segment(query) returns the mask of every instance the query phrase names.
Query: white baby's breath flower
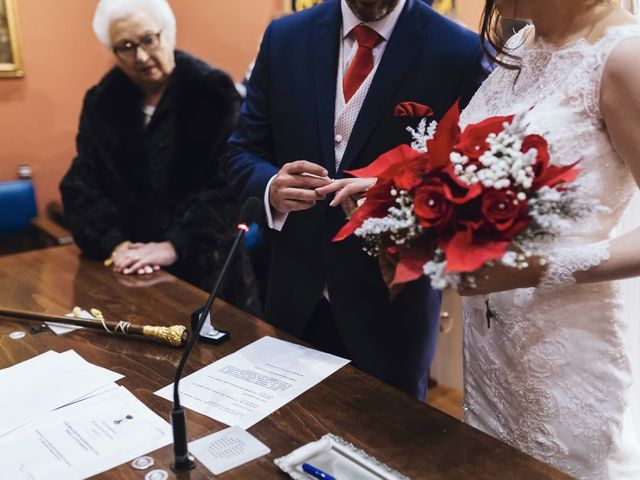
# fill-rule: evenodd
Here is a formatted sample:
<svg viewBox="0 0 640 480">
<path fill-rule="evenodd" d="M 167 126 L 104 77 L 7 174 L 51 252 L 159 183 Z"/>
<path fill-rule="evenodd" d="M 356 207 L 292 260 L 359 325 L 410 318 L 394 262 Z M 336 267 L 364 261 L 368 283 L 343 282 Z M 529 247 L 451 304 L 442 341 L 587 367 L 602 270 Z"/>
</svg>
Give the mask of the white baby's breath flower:
<svg viewBox="0 0 640 480">
<path fill-rule="evenodd" d="M 433 121 L 427 126 L 427 118 L 422 118 L 416 130 L 409 126 L 405 129 L 411 134 L 413 140 L 411 144 L 411 148 L 421 153 L 427 152 L 427 141 L 433 139 L 437 126 L 437 122 Z"/>
<path fill-rule="evenodd" d="M 389 208 L 386 216 L 379 218 L 367 218 L 360 227 L 355 230 L 355 235 L 364 239 L 364 250 L 373 257 L 379 253 L 379 249 L 383 236 L 388 237 L 395 245 L 404 245 L 408 242 L 418 237 L 423 230 L 413 212 L 413 200 L 407 191 L 393 189 L 396 199 L 394 205 Z"/>
<path fill-rule="evenodd" d="M 467 156 L 463 155 L 458 152 L 454 151 L 450 153 L 450 160 L 452 164 L 456 165 L 461 164 L 459 165 L 464 165 L 468 163 L 469 159 Z"/>
<path fill-rule="evenodd" d="M 524 153 L 520 151 L 522 147 L 522 141 L 525 135 L 525 126 L 520 116 L 513 120 L 519 122 L 516 126 L 505 125 L 505 130 L 497 134 L 493 133 L 489 134 L 486 140 L 489 148 L 479 157 L 480 167 L 460 169 L 454 167 L 454 172 L 460 180 L 469 185 L 480 182 L 484 186 L 488 188 L 505 189 L 512 186 L 521 187 L 526 190 L 532 188 L 534 177 L 533 166 L 536 162 L 537 152 L 534 148 Z M 454 165 L 468 164 L 468 159 L 455 151 L 450 157 Z"/>
</svg>

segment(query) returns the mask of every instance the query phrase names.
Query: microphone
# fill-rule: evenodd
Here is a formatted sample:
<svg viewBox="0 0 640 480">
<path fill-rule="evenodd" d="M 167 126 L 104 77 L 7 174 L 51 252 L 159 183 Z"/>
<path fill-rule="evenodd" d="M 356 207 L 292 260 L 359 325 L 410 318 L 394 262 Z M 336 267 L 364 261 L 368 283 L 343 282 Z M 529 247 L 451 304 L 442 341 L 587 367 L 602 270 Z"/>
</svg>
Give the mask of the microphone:
<svg viewBox="0 0 640 480">
<path fill-rule="evenodd" d="M 195 468 L 195 464 L 188 452 L 186 420 L 185 409 L 180 405 L 179 390 L 179 381 L 181 377 L 189 355 L 195 344 L 205 321 L 210 314 L 213 303 L 220 289 L 227 271 L 242 239 L 249 229 L 249 225 L 257 218 L 263 208 L 260 200 L 254 197 L 250 197 L 243 204 L 236 229 L 234 241 L 214 285 L 200 316 L 199 321 L 191 336 L 178 365 L 174 381 L 174 404 L 171 414 L 171 420 L 174 444 L 174 463 L 171 467 L 174 472 L 179 473 Z"/>
</svg>

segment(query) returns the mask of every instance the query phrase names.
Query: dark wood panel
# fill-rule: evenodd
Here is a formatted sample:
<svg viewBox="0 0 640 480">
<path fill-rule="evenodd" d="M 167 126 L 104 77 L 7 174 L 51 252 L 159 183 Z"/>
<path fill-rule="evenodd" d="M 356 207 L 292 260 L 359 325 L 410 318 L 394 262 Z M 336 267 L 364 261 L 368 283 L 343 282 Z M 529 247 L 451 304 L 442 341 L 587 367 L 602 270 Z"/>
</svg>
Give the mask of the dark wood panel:
<svg viewBox="0 0 640 480">
<path fill-rule="evenodd" d="M 509 479 L 568 478 L 550 467 L 424 404 L 348 365 L 248 430 L 272 449 L 271 454 L 220 476 L 224 479 L 286 478 L 273 463 L 274 459 L 329 432 L 339 435 L 413 479 Z M 75 246 L 48 249 L 0 258 L 0 303 L 2 307 L 30 310 L 53 314 L 65 314 L 75 306 L 100 308 L 107 319 L 159 325 L 188 324 L 190 312 L 204 304 L 205 293 L 165 273 L 161 273 L 149 280 L 131 279 L 113 273 L 98 262 L 81 259 Z M 120 382 L 156 413 L 168 420 L 171 403 L 152 393 L 172 382 L 181 350 L 151 342 L 111 336 L 104 332 L 83 329 L 59 337 L 49 331 L 33 334 L 28 329 L 37 323 L 0 318 L 0 369 L 51 349 L 60 352 L 73 348 L 88 361 L 126 375 Z M 266 335 L 292 341 L 298 341 L 269 325 L 218 300 L 213 308 L 216 326 L 232 331 L 232 340 L 220 346 L 199 344 L 192 353 L 185 374 L 190 373 Z M 222 423 L 188 410 L 189 438 L 194 439 L 224 428 Z M 99 476 L 111 479 L 141 479 L 144 475 L 126 464 Z M 173 452 L 170 445 L 152 454 L 158 467 L 169 470 Z M 200 465 L 195 471 L 179 476 L 183 479 L 205 479 L 213 476 Z M 18 330 L 26 331 L 26 337 L 12 340 L 8 334 Z"/>
</svg>

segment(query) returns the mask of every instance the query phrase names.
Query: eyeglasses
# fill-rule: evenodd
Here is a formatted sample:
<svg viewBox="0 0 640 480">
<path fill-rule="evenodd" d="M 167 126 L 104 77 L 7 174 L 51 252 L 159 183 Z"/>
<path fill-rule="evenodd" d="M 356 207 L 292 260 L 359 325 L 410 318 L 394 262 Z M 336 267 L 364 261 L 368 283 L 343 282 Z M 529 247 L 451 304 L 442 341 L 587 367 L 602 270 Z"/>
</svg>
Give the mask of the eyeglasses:
<svg viewBox="0 0 640 480">
<path fill-rule="evenodd" d="M 132 60 L 136 58 L 137 54 L 137 50 L 139 47 L 148 53 L 155 51 L 160 46 L 161 32 L 143 35 L 138 42 L 126 41 L 113 47 L 114 54 L 123 60 Z"/>
</svg>

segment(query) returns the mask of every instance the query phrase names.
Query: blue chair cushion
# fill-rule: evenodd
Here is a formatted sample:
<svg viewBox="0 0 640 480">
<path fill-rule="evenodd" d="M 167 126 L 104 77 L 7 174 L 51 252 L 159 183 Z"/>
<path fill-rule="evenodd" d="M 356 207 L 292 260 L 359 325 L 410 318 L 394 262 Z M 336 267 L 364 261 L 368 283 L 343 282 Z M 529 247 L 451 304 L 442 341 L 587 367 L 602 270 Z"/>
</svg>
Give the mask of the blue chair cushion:
<svg viewBox="0 0 640 480">
<path fill-rule="evenodd" d="M 248 232 L 246 233 L 244 238 L 245 242 L 245 246 L 248 251 L 254 251 L 258 249 L 262 245 L 263 241 L 263 233 L 258 224 L 252 223 Z"/>
<path fill-rule="evenodd" d="M 35 195 L 33 184 L 30 180 L 19 180 L 21 181 L 0 182 L 0 233 L 10 232 L 22 230 L 29 226 L 31 219 L 35 217 L 37 213 Z"/>
</svg>

